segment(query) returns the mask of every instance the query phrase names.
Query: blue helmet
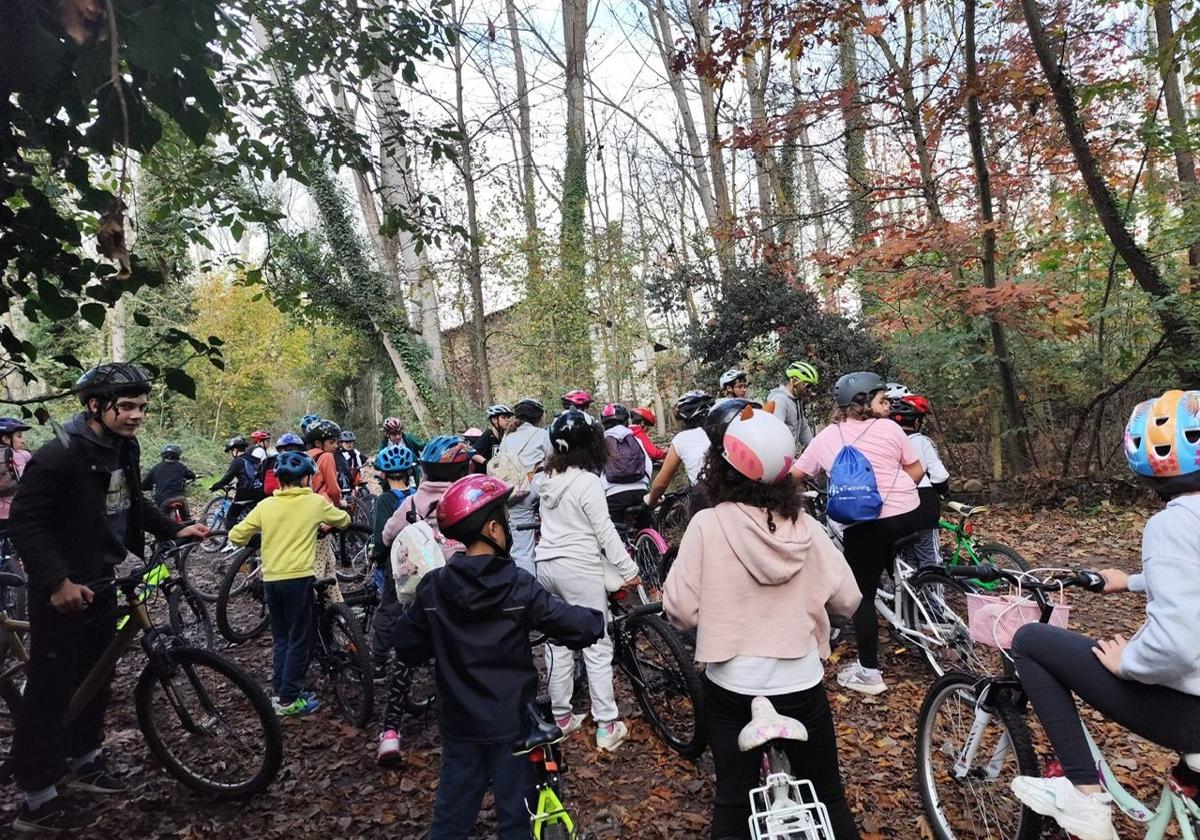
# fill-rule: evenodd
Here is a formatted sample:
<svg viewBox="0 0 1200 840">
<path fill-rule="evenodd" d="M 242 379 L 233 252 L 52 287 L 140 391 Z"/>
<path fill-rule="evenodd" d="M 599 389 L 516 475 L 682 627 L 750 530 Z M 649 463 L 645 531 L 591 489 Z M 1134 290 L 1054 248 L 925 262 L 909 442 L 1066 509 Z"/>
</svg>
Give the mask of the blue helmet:
<svg viewBox="0 0 1200 840">
<path fill-rule="evenodd" d="M 277 450 L 282 450 L 283 447 L 292 446 L 298 447 L 302 449 L 304 446 L 304 440 L 298 435 L 292 432 L 288 432 L 281 435 L 274 445 Z"/>
<path fill-rule="evenodd" d="M 321 419 L 319 415 L 313 414 L 306 414 L 299 420 L 299 428 L 302 434 L 306 434 L 311 426 Z"/>
<path fill-rule="evenodd" d="M 378 450 L 373 462 L 375 469 L 385 473 L 400 473 L 412 470 L 416 464 L 416 460 L 412 450 L 407 447 L 390 444 Z"/>
<path fill-rule="evenodd" d="M 422 451 L 419 459 L 422 464 L 453 464 L 464 463 L 470 460 L 474 452 L 461 437 L 453 435 L 443 435 L 431 439 Z"/>
<path fill-rule="evenodd" d="M 294 482 L 305 476 L 310 476 L 316 474 L 316 466 L 311 458 L 303 452 L 286 451 L 277 455 L 274 469 L 277 477 L 282 481 Z"/>
</svg>

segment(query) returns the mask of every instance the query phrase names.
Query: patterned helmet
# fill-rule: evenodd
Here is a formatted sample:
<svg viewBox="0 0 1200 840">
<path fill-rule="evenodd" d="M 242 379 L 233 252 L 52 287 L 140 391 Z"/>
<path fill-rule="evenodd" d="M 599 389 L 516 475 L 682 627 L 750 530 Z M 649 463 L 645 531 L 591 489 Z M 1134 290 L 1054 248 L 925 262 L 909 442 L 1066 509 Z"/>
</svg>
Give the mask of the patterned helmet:
<svg viewBox="0 0 1200 840">
<path fill-rule="evenodd" d="M 310 476 L 316 474 L 316 465 L 308 455 L 302 452 L 287 451 L 277 454 L 274 469 L 276 476 L 282 481 L 295 481 L 305 476 Z"/>
<path fill-rule="evenodd" d="M 493 477 L 485 475 L 472 475 L 457 480 L 447 490 L 439 502 L 436 515 L 439 528 L 444 535 L 465 543 L 473 539 L 486 520 L 487 514 L 496 508 L 505 506 L 513 491 L 511 486 Z"/>
<path fill-rule="evenodd" d="M 547 430 L 552 444 L 559 452 L 578 451 L 596 443 L 596 439 L 600 432 L 593 417 L 580 409 L 568 409 L 556 416 Z"/>
<path fill-rule="evenodd" d="M 412 470 L 416 464 L 416 460 L 412 450 L 405 446 L 389 444 L 378 451 L 374 459 L 373 464 L 376 469 L 385 473 L 400 473 Z"/>
<path fill-rule="evenodd" d="M 725 432 L 723 443 L 723 457 L 738 472 L 752 481 L 775 485 L 786 478 L 795 458 L 795 439 L 787 425 L 774 414 L 747 406 L 742 412 L 731 420 Z"/>
<path fill-rule="evenodd" d="M 382 428 L 383 432 L 388 435 L 401 433 L 404 428 L 404 423 L 402 419 L 398 417 L 392 416 L 387 418 L 383 421 Z"/>
<path fill-rule="evenodd" d="M 457 464 L 469 461 L 474 453 L 463 439 L 454 435 L 442 435 L 434 438 L 427 443 L 420 455 L 419 461 L 423 464 Z"/>
<path fill-rule="evenodd" d="M 1128 464 L 1135 474 L 1148 478 L 1174 478 L 1200 474 L 1200 391 L 1171 390 L 1154 399 L 1144 401 L 1134 408 L 1125 430 L 1124 448 Z"/>
<path fill-rule="evenodd" d="M 810 384 L 817 384 L 819 380 L 818 372 L 813 364 L 803 361 L 795 361 L 790 364 L 786 370 L 786 375 L 789 379 L 793 379 Z"/>
<path fill-rule="evenodd" d="M 704 391 L 694 390 L 683 394 L 675 403 L 675 414 L 681 421 L 691 424 L 703 419 L 713 404 L 713 398 Z"/>
<path fill-rule="evenodd" d="M 630 412 L 624 405 L 613 403 L 609 403 L 604 406 L 601 412 L 601 421 L 605 429 L 620 425 L 623 426 L 628 426 L 630 417 Z"/>
<path fill-rule="evenodd" d="M 309 413 L 303 416 L 300 420 L 298 426 L 300 430 L 301 434 L 306 434 L 311 426 L 321 419 L 319 415 Z"/>
<path fill-rule="evenodd" d="M 562 405 L 564 409 L 577 408 L 581 410 L 586 410 L 590 407 L 592 400 L 590 393 L 584 390 L 579 389 L 570 391 L 563 395 L 562 400 Z"/>
<path fill-rule="evenodd" d="M 488 408 L 486 412 L 486 418 L 491 419 L 497 417 L 512 416 L 513 412 L 509 406 L 502 404 L 496 404 Z"/>
<path fill-rule="evenodd" d="M 332 420 L 322 419 L 313 424 L 310 428 L 308 436 L 311 441 L 316 442 L 320 442 L 326 440 L 335 440 L 340 438 L 342 431 L 339 425 Z"/>
</svg>

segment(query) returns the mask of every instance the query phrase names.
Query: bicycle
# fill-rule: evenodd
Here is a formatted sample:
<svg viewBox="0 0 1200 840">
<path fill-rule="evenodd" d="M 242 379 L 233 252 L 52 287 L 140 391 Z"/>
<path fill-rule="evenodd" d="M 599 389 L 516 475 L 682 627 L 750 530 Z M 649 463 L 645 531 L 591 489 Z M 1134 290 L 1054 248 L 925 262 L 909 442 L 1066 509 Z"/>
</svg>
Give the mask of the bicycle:
<svg viewBox="0 0 1200 840">
<path fill-rule="evenodd" d="M 751 719 L 741 731 L 738 738 L 739 751 L 746 752 L 762 749 L 760 786 L 750 790 L 751 813 L 749 824 L 754 840 L 833 840 L 834 834 L 826 806 L 820 802 L 810 780 L 797 780 L 793 775 L 782 743 L 789 740 L 807 741 L 807 731 L 803 724 L 792 718 L 780 716 L 767 697 L 757 696 L 751 703 Z"/>
<path fill-rule="evenodd" d="M 18 619 L 27 619 L 26 593 L 23 583 L 24 579 L 23 568 L 10 538 L 5 535 L 0 535 L 0 571 L 7 572 L 14 575 L 23 582 L 20 586 L 8 586 L 0 585 L 0 609 L 4 609 L 11 616 Z"/>
<path fill-rule="evenodd" d="M 531 836 L 537 840 L 571 840 L 577 836 L 573 819 L 563 803 L 563 789 L 561 777 L 566 768 L 559 744 L 566 738 L 560 728 L 546 720 L 547 711 L 540 711 L 535 703 L 529 706 L 531 733 L 513 744 L 513 756 L 528 756 L 535 769 L 535 783 L 526 799 L 526 807 L 530 815 Z"/>
<path fill-rule="evenodd" d="M 143 576 L 143 596 L 147 598 L 158 588 L 165 593 L 168 610 L 168 621 L 174 633 L 192 646 L 209 650 L 214 648 L 214 634 L 212 621 L 202 599 L 194 592 L 185 579 L 177 579 L 171 575 L 167 560 L 173 556 L 177 559 L 195 547 L 195 543 L 191 541 L 157 540 L 152 544 L 146 572 Z"/>
<path fill-rule="evenodd" d="M 653 513 L 655 528 L 670 546 L 677 546 L 680 541 L 692 514 L 691 505 L 692 487 L 670 492 L 663 495 Z"/>
<path fill-rule="evenodd" d="M 939 518 L 939 531 L 949 537 L 952 548 L 943 562 L 949 566 L 970 565 L 990 565 L 1002 567 L 1014 567 L 1023 572 L 1029 571 L 1029 564 L 1019 553 L 1010 547 L 996 542 L 981 544 L 974 531 L 972 517 L 988 512 L 987 506 L 972 506 L 949 500 L 944 506 L 959 516 L 957 523 L 944 517 Z M 976 584 L 989 589 L 996 584 Z"/>
<path fill-rule="evenodd" d="M 155 626 L 149 607 L 150 597 L 163 586 L 146 587 L 146 577 L 155 569 L 142 567 L 137 573 L 86 584 L 97 594 L 112 588 L 124 595 L 125 605 L 94 620 L 117 620 L 117 634 L 72 696 L 63 724 L 68 727 L 110 679 L 116 664 L 138 640 L 148 660 L 136 681 L 133 692 L 138 725 L 152 754 L 172 776 L 194 791 L 223 800 L 244 800 L 263 792 L 277 776 L 282 760 L 282 736 L 279 721 L 270 701 L 251 677 L 236 665 L 212 651 L 189 646 L 170 630 Z M 27 622 L 13 620 L 0 610 L 0 649 L 12 661 L 0 670 L 0 752 L 4 757 L 2 776 L 11 769 L 11 723 L 24 686 L 24 675 L 29 659 L 23 637 L 30 627 Z M 0 585 L 15 586 L 21 581 L 16 575 L 0 572 Z M 209 750 L 215 752 L 210 760 L 204 757 Z"/>
<path fill-rule="evenodd" d="M 224 488 L 221 495 L 215 496 L 207 502 L 202 511 L 199 521 L 209 527 L 212 532 L 201 544 L 207 551 L 221 551 L 227 544 L 227 531 L 230 525 L 229 518 L 234 502 L 234 488 Z"/>
<path fill-rule="evenodd" d="M 335 573 L 339 582 L 350 583 L 360 581 L 370 573 L 372 566 L 370 555 L 370 545 L 373 533 L 370 527 L 352 522 L 349 526 L 334 533 L 329 538 L 334 540 L 333 551 L 335 562 Z"/>
<path fill-rule="evenodd" d="M 928 690 L 919 714 L 917 740 L 917 782 L 926 816 L 938 840 L 961 840 L 986 837 L 1008 840 L 1036 840 L 1042 835 L 1043 818 L 1021 804 L 1009 793 L 1012 776 L 1042 776 L 1026 719 L 1028 703 L 1024 690 L 1010 668 L 990 675 L 947 673 Z M 1173 790 L 1168 779 L 1157 807 L 1147 807 L 1119 784 L 1090 735 L 1086 733 L 1106 790 L 1124 813 L 1149 826 L 1145 840 L 1161 840 L 1173 821 L 1178 823 L 1182 837 L 1194 838 L 1200 825 L 1200 811 L 1195 802 Z M 1092 571 L 1054 573 L 1041 580 L 988 566 L 954 568 L 953 575 L 990 581 L 1003 580 L 1032 594 L 1042 622 L 1049 621 L 1054 607 L 1045 593 L 1074 588 L 1103 592 L 1104 578 Z"/>
<path fill-rule="evenodd" d="M 652 527 L 639 529 L 639 519 L 646 510 L 645 505 L 638 504 L 625 509 L 621 522 L 614 524 L 629 554 L 636 562 L 642 582 L 637 591 L 639 599 L 645 604 L 651 603 L 661 596 L 661 589 L 665 576 L 663 561 L 669 549 L 665 540 L 659 532 Z"/>
</svg>

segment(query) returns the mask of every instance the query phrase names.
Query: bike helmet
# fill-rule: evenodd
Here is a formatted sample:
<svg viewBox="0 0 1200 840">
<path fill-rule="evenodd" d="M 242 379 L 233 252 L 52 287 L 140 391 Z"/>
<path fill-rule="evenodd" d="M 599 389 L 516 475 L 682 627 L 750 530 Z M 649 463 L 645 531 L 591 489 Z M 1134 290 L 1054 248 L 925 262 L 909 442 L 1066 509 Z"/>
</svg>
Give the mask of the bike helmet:
<svg viewBox="0 0 1200 840">
<path fill-rule="evenodd" d="M 287 447 L 294 447 L 295 450 L 303 449 L 304 445 L 303 438 L 293 433 L 289 432 L 281 435 L 274 445 L 278 452 L 287 451 Z"/>
<path fill-rule="evenodd" d="M 252 432 L 251 436 L 251 440 L 256 443 L 264 443 L 270 440 L 270 435 L 267 431 L 259 429 Z"/>
<path fill-rule="evenodd" d="M 785 374 L 789 379 L 793 379 L 810 384 L 817 384 L 819 380 L 817 369 L 810 363 L 803 361 L 793 361 L 786 370 Z"/>
<path fill-rule="evenodd" d="M 1151 481 L 1162 494 L 1169 495 L 1200 489 L 1200 391 L 1170 390 L 1156 398 L 1144 401 L 1134 408 L 1125 430 L 1124 447 L 1128 464 L 1134 473 Z"/>
<path fill-rule="evenodd" d="M 457 480 L 444 494 L 438 504 L 436 516 L 439 529 L 443 535 L 467 544 L 474 541 L 478 537 L 483 526 L 489 519 L 504 515 L 503 511 L 513 491 L 512 487 L 499 479 L 485 475 L 472 475 Z"/>
<path fill-rule="evenodd" d="M 146 395 L 150 392 L 153 381 L 139 366 L 123 362 L 110 362 L 92 368 L 81 375 L 72 388 L 84 407 L 91 398 L 97 398 L 108 403 L 114 402 L 118 397 Z"/>
<path fill-rule="evenodd" d="M 411 449 L 405 446 L 389 444 L 378 451 L 374 459 L 373 464 L 376 469 L 385 473 L 402 473 L 411 471 L 416 466 L 416 459 Z"/>
<path fill-rule="evenodd" d="M 468 462 L 474 453 L 462 438 L 454 435 L 442 435 L 434 438 L 428 442 L 422 451 L 419 459 L 422 464 L 456 464 Z"/>
<path fill-rule="evenodd" d="M 343 430 L 340 434 L 338 438 L 340 442 L 348 442 L 352 443 L 356 441 L 356 437 L 355 433 L 349 430 Z"/>
<path fill-rule="evenodd" d="M 520 400 L 513 407 L 513 413 L 515 417 L 525 422 L 538 423 L 544 415 L 545 411 L 543 404 L 535 398 L 529 397 Z"/>
<path fill-rule="evenodd" d="M 611 403 L 604 406 L 601 412 L 601 421 L 605 429 L 611 428 L 615 426 L 628 426 L 630 417 L 630 412 L 624 405 Z"/>
<path fill-rule="evenodd" d="M 929 413 L 931 409 L 931 404 L 927 398 L 920 395 L 910 394 L 901 398 L 902 401 L 910 405 L 922 416 Z"/>
<path fill-rule="evenodd" d="M 885 393 L 889 400 L 897 400 L 912 393 L 905 385 L 895 382 L 886 382 Z"/>
<path fill-rule="evenodd" d="M 302 452 L 286 451 L 277 454 L 274 469 L 277 478 L 281 481 L 294 482 L 306 476 L 310 476 L 316 474 L 316 465 L 308 455 Z"/>
<path fill-rule="evenodd" d="M 176 444 L 166 444 L 160 450 L 160 458 L 167 460 L 179 460 L 183 452 L 182 447 Z"/>
<path fill-rule="evenodd" d="M 227 452 L 238 450 L 244 451 L 250 447 L 245 437 L 239 435 L 232 437 L 225 442 L 224 451 Z"/>
<path fill-rule="evenodd" d="M 740 398 L 728 398 L 716 402 L 707 412 L 702 425 L 709 439 L 711 446 L 719 452 L 723 450 L 725 432 L 732 419 L 740 414 L 748 406 L 757 407 L 756 403 Z"/>
<path fill-rule="evenodd" d="M 694 390 L 686 393 L 677 400 L 674 406 L 676 417 L 690 428 L 699 424 L 707 414 L 713 403 L 713 398 L 705 392 L 700 390 Z"/>
<path fill-rule="evenodd" d="M 562 406 L 564 410 L 575 408 L 586 411 L 590 407 L 592 400 L 590 393 L 584 390 L 572 390 L 563 395 L 562 400 Z"/>
<path fill-rule="evenodd" d="M 891 401 L 891 407 L 888 416 L 893 421 L 906 428 L 914 428 L 917 422 L 923 415 L 915 406 L 903 399 L 896 399 Z"/>
<path fill-rule="evenodd" d="M 760 409 L 747 406 L 730 421 L 723 438 L 723 457 L 738 473 L 755 482 L 775 485 L 786 478 L 795 458 L 795 439 L 787 425 L 773 414 Z"/>
<path fill-rule="evenodd" d="M 299 428 L 302 434 L 306 434 L 313 424 L 314 424 L 321 419 L 319 415 L 313 414 L 306 414 L 299 420 Z"/>
<path fill-rule="evenodd" d="M 657 425 L 657 419 L 655 414 L 650 408 L 642 406 L 634 408 L 630 412 L 630 417 L 631 421 L 636 422 L 640 421 L 646 425 L 651 426 Z"/>
<path fill-rule="evenodd" d="M 388 435 L 402 433 L 404 427 L 404 423 L 402 419 L 394 416 L 390 416 L 383 421 L 382 428 L 383 432 Z"/>
<path fill-rule="evenodd" d="M 579 409 L 568 409 L 556 416 L 551 422 L 548 432 L 552 445 L 560 452 L 578 451 L 590 445 L 595 445 L 595 439 L 599 431 L 596 427 L 594 417 Z"/>
<path fill-rule="evenodd" d="M 489 407 L 486 411 L 486 416 L 489 420 L 498 417 L 512 416 L 514 411 L 506 405 L 502 404 L 497 404 Z"/>
<path fill-rule="evenodd" d="M 722 374 L 719 379 L 719 390 L 722 391 L 727 387 L 732 385 L 741 380 L 749 380 L 746 372 L 737 368 L 731 368 Z"/>
<path fill-rule="evenodd" d="M 841 375 L 835 386 L 835 399 L 838 407 L 845 408 L 857 403 L 864 404 L 869 401 L 872 395 L 879 391 L 886 390 L 887 384 L 876 374 L 869 371 L 860 371 Z"/>
<path fill-rule="evenodd" d="M 32 428 L 16 418 L 8 417 L 4 417 L 0 419 L 0 435 L 9 435 L 29 430 Z"/>
</svg>

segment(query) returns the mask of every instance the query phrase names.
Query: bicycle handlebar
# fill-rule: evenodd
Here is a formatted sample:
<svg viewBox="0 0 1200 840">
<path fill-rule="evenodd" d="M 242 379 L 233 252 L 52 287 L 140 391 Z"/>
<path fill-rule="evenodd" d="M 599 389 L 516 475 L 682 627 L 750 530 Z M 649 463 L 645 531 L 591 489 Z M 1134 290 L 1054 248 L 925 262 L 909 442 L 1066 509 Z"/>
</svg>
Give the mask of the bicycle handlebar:
<svg viewBox="0 0 1200 840">
<path fill-rule="evenodd" d="M 1062 576 L 1052 576 L 1041 580 L 1027 575 L 1020 575 L 989 565 L 976 566 L 948 566 L 938 570 L 953 578 L 978 580 L 987 583 L 1003 580 L 1021 588 L 1039 592 L 1048 592 L 1057 591 L 1063 588 L 1080 588 L 1099 593 L 1104 591 L 1105 580 L 1099 573 L 1091 570 L 1081 570 L 1068 577 Z"/>
</svg>

